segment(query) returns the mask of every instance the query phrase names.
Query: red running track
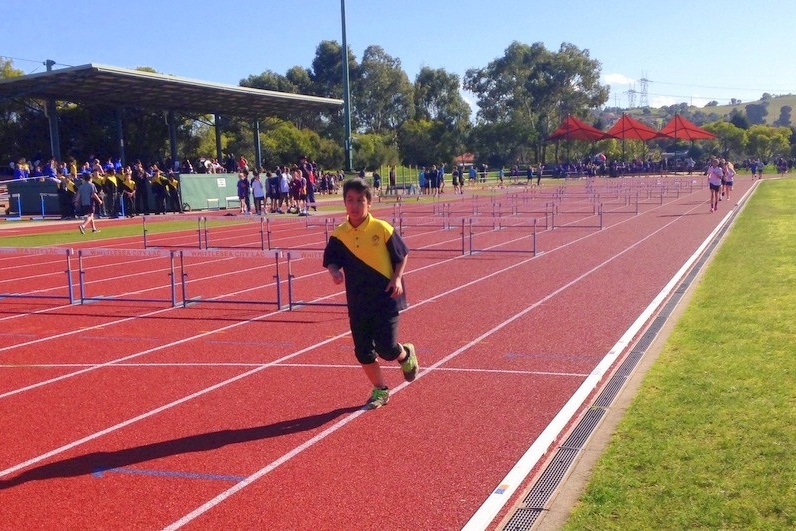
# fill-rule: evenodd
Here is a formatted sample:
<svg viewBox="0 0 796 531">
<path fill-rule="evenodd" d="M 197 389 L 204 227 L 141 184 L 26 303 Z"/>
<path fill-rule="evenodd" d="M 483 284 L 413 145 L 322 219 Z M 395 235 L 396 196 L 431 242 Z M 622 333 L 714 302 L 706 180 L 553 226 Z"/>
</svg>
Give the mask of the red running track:
<svg viewBox="0 0 796 531">
<path fill-rule="evenodd" d="M 423 221 L 440 215 L 425 204 L 402 203 L 400 213 L 411 254 L 406 280 L 412 307 L 403 314 L 401 336 L 417 344 L 422 370 L 416 382 L 405 384 L 396 366 L 386 369 L 393 396 L 388 406 L 372 412 L 360 410 L 370 387 L 353 357 L 345 312 L 342 307 L 304 305 L 291 311 L 246 301 L 274 299 L 276 267 L 286 276 L 285 266 L 266 259 L 230 256 L 185 260 L 190 292 L 206 302 L 171 308 L 168 259 L 100 255 L 83 259 L 87 292 L 142 301 L 102 300 L 72 305 L 62 299 L 0 299 L 0 429 L 0 527 L 18 529 L 52 528 L 451 529 L 496 527 L 527 480 L 543 465 L 543 455 L 577 417 L 586 401 L 608 377 L 604 361 L 655 298 L 723 220 L 733 205 L 711 214 L 701 176 L 694 179 L 646 179 L 568 183 L 567 188 L 495 193 L 491 197 L 455 199 L 447 208 L 451 227 Z M 538 217 L 537 254 L 482 252 L 471 255 L 441 250 L 461 244 L 461 218 L 487 219 L 489 211 L 501 210 L 507 220 Z M 2 254 L 0 292 L 65 296 L 63 256 Z M 291 265 L 297 299 L 343 303 L 344 297 L 311 253 Z M 283 247 L 322 248 L 324 229 L 293 221 L 274 221 L 272 238 Z M 478 249 L 528 251 L 531 237 L 526 229 L 477 230 Z M 214 228 L 214 243 L 249 247 L 258 236 L 248 224 Z M 141 249 L 140 237 L 79 243 L 110 249 Z M 196 240 L 195 230 L 159 238 L 162 245 L 187 245 Z M 544 207 L 557 203 L 556 228 L 544 230 Z M 735 198 L 750 190 L 751 179 L 736 179 Z M 398 207 L 381 204 L 382 216 L 390 220 Z M 525 468 L 519 478 L 509 473 L 519 461 Z M 603 205 L 602 231 L 593 204 Z M 544 449 L 528 463 L 528 453 L 542 445 Z M 75 241 L 71 224 L 63 242 Z"/>
</svg>

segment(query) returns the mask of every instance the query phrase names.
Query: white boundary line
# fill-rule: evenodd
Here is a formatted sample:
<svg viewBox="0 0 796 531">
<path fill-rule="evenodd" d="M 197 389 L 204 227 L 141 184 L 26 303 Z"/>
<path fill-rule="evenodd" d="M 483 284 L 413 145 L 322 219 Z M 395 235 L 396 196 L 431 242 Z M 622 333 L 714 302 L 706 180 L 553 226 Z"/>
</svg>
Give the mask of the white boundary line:
<svg viewBox="0 0 796 531">
<path fill-rule="evenodd" d="M 535 456 L 544 438 L 557 436 L 569 418 L 573 416 L 613 361 L 606 359 L 616 351 L 614 358 L 622 350 L 615 347 L 591 373 L 575 394 L 543 432 L 537 440 L 509 473 L 519 476 L 517 483 L 496 506 L 495 514 L 499 511 L 533 466 L 520 476 L 520 472 L 524 471 L 529 454 Z M 244 480 L 227 489 L 165 528 L 165 530 L 177 530 L 226 500 L 228 498 L 346 425 L 365 411 L 359 410 L 341 419 L 318 434 L 249 476 Z M 678 218 L 662 226 L 648 235 L 555 290 L 482 334 L 419 373 L 415 381 L 418 380 L 482 341 L 571 287 L 612 261 L 633 249 L 676 222 Z M 480 508 L 476 513 L 479 518 L 478 524 L 470 530 L 481 530 L 494 518 L 492 503 L 486 509 Z M 408 386 L 409 382 L 404 382 L 390 390 L 393 396 Z M 624 345 L 633 337 L 628 330 L 617 345 Z M 552 442 L 545 444 L 539 456 L 533 459 L 533 465 Z M 648 316 L 643 315 L 633 324 L 646 322 Z M 533 259 L 529 258 L 518 263 L 508 269 Z M 479 519 L 483 516 L 489 516 L 485 522 Z M 437 297 L 433 297 L 423 302 L 430 302 Z M 567 412 L 566 419 L 562 416 Z M 696 208 L 702 208 L 701 204 Z"/>
<path fill-rule="evenodd" d="M 719 224 L 709 235 L 605 356 L 552 421 L 488 497 L 462 529 L 464 531 L 479 531 L 487 528 L 540 460 L 554 443 L 559 435 L 581 408 L 616 360 L 651 317 L 665 301 L 671 292 L 675 288 L 708 246 L 728 222 L 734 212 L 730 210 Z M 743 204 L 755 186 L 751 186 L 739 204 Z"/>
</svg>

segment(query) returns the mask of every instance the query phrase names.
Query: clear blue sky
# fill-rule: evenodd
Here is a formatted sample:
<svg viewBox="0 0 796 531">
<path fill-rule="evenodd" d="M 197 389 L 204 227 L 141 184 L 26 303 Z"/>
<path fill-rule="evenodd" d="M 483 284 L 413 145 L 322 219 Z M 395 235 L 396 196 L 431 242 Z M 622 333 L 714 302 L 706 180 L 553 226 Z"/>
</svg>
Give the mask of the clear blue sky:
<svg viewBox="0 0 796 531">
<path fill-rule="evenodd" d="M 463 75 L 468 68 L 480 68 L 502 55 L 510 42 L 541 43 L 555 51 L 563 41 L 572 43 L 602 63 L 602 82 L 612 86 L 608 106 L 628 106 L 628 89 L 642 90 L 639 79 L 648 78 L 648 101 L 654 107 L 682 102 L 701 106 L 713 99 L 724 105 L 732 98 L 753 102 L 765 92 L 773 94 L 796 93 L 795 46 L 790 24 L 796 17 L 796 0 L 768 0 L 764 2 L 674 0 L 666 2 L 603 0 L 564 0 L 541 2 L 522 0 L 346 0 L 348 43 L 359 61 L 366 47 L 375 43 L 400 60 L 411 81 L 423 65 Z M 59 67 L 94 63 L 129 68 L 148 65 L 160 73 L 235 85 L 248 76 L 268 70 L 283 74 L 294 65 L 310 67 L 319 41 L 341 39 L 340 0 L 244 0 L 237 2 L 194 0 L 127 0 L 5 0 L 4 16 L 0 22 L 0 56 L 13 59 L 15 67 L 27 73 L 44 71 L 43 60 L 54 59 Z"/>
</svg>

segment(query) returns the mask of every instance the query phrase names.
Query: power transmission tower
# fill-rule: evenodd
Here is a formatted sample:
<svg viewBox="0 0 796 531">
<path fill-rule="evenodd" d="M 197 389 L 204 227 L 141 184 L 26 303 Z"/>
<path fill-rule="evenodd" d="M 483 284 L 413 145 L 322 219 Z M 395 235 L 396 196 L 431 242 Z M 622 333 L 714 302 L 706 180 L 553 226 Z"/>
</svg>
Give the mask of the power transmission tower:
<svg viewBox="0 0 796 531">
<path fill-rule="evenodd" d="M 647 76 L 645 75 L 639 80 L 640 88 L 640 107 L 644 108 L 649 107 L 648 92 L 648 83 L 651 81 L 645 77 Z"/>
<path fill-rule="evenodd" d="M 627 94 L 628 98 L 628 108 L 634 108 L 635 106 L 635 100 L 637 92 L 635 89 L 635 85 L 631 85 L 631 87 L 628 91 L 624 92 Z"/>
</svg>

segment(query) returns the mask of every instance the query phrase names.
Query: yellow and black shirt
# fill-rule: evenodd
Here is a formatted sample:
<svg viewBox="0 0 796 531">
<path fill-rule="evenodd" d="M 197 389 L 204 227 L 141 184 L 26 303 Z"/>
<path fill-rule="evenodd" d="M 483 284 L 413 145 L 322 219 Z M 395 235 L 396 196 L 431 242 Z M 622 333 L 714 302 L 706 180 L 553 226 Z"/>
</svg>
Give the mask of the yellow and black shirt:
<svg viewBox="0 0 796 531">
<path fill-rule="evenodd" d="M 404 294 L 395 300 L 385 290 L 392 276 L 395 266 L 404 260 L 409 250 L 400 236 L 388 222 L 375 218 L 369 213 L 367 219 L 355 228 L 347 221 L 337 227 L 331 236 L 324 252 L 323 267 L 334 264 L 343 269 L 344 273 L 349 315 L 377 313 L 383 315 L 391 315 L 407 308 L 405 282 Z"/>
</svg>

